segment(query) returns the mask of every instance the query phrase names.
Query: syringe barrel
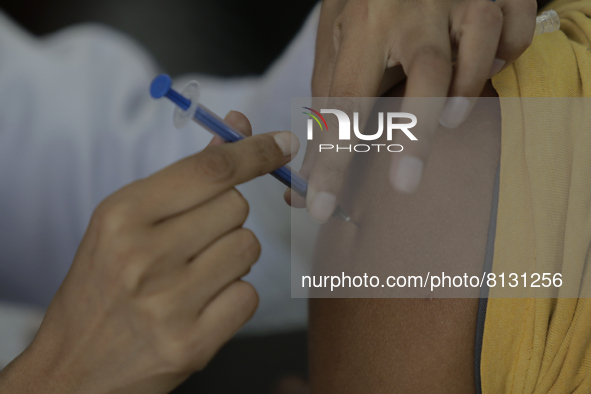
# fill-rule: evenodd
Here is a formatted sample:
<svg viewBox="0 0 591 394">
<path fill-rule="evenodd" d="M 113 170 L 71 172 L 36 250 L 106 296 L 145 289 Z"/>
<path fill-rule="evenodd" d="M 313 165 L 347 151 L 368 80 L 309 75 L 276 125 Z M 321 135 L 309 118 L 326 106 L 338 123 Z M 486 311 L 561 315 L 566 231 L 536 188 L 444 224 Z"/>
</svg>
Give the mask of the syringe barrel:
<svg viewBox="0 0 591 394">
<path fill-rule="evenodd" d="M 225 122 L 214 113 L 202 105 L 198 104 L 193 116 L 193 120 L 215 135 L 227 142 L 234 142 L 247 137 Z M 300 195 L 305 196 L 307 192 L 307 182 L 288 166 L 283 166 L 270 174 Z"/>
</svg>

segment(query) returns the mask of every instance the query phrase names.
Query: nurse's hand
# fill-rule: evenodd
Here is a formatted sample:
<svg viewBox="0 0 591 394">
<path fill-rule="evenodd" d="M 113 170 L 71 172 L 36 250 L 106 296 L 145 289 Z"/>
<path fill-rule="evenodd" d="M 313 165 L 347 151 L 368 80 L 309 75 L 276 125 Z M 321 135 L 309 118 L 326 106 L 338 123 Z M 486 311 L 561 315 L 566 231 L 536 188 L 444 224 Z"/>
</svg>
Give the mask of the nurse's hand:
<svg viewBox="0 0 591 394">
<path fill-rule="evenodd" d="M 434 106 L 428 112 L 433 119 L 418 118 L 419 124 L 413 131 L 419 142 L 410 144 L 405 136 L 392 142 L 404 145 L 404 151 L 396 155 L 390 171 L 390 180 L 395 188 L 404 192 L 414 192 L 419 184 L 423 167 L 428 157 L 431 136 L 439 120 L 445 127 L 455 128 L 466 118 L 474 102 L 473 98 L 479 96 L 487 79 L 517 59 L 531 43 L 534 33 L 537 4 L 534 0 L 323 0 L 318 31 L 312 90 L 314 97 L 377 97 L 407 76 L 405 97 L 449 97 L 449 99 L 433 100 Z M 352 155 L 344 152 L 327 151 L 320 155 L 308 151 L 302 169 L 304 175 L 310 174 L 307 201 L 292 195 L 292 206 L 307 206 L 313 219 L 323 222 L 329 218 L 337 202 Z M 348 113 L 363 110 L 356 101 L 330 100 L 325 108 L 345 109 Z M 329 143 L 335 144 L 338 124 L 331 125 L 334 114 L 327 117 L 329 133 L 319 133 L 318 139 L 332 138 Z M 408 99 L 402 111 L 412 113 L 416 110 Z"/>
<path fill-rule="evenodd" d="M 298 142 L 289 131 L 254 136 L 232 144 L 214 143 L 203 151 L 180 161 L 149 177 L 130 184 L 104 200 L 95 211 L 68 275 L 51 303 L 37 337 L 26 351 L 4 370 L 0 378 L 0 393 L 167 393 L 195 371 L 204 368 L 218 350 L 253 315 L 259 299 L 254 288 L 239 278 L 247 274 L 260 253 L 260 245 L 254 234 L 242 226 L 248 215 L 248 204 L 234 186 L 270 172 L 289 162 L 298 148 Z M 227 119 L 246 134 L 250 134 L 250 125 L 244 116 L 235 112 Z"/>
</svg>

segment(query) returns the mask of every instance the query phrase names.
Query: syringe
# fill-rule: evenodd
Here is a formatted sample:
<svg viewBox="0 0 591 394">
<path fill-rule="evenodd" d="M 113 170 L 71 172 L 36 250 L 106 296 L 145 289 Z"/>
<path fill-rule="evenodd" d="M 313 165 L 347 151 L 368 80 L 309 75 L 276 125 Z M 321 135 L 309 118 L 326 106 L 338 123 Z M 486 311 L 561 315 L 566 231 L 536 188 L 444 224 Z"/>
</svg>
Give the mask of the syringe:
<svg viewBox="0 0 591 394">
<path fill-rule="evenodd" d="M 247 137 L 225 122 L 211 111 L 199 103 L 199 84 L 195 81 L 188 82 L 181 94 L 171 88 L 172 82 L 171 77 L 166 74 L 160 74 L 152 81 L 150 89 L 151 97 L 156 98 L 167 97 L 177 105 L 174 116 L 174 123 L 177 128 L 181 128 L 191 119 L 202 126 L 213 134 L 220 137 L 227 142 L 234 142 Z M 308 183 L 295 171 L 288 166 L 284 166 L 270 174 L 300 195 L 305 197 L 308 189 Z M 349 215 L 339 206 L 337 206 L 332 216 L 345 221 L 350 221 Z"/>
</svg>

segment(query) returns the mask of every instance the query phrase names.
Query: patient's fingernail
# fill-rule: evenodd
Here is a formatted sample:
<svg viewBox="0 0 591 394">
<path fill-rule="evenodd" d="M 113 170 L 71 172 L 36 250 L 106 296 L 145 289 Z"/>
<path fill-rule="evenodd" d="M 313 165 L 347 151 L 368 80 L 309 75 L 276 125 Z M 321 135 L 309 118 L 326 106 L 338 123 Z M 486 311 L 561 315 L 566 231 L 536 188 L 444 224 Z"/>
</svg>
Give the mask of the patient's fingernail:
<svg viewBox="0 0 591 394">
<path fill-rule="evenodd" d="M 440 124 L 447 128 L 455 128 L 459 126 L 465 119 L 467 115 L 468 111 L 470 107 L 470 101 L 465 97 L 458 97 L 451 97 L 448 99 L 439 119 Z"/>
<path fill-rule="evenodd" d="M 336 207 L 336 197 L 332 194 L 325 192 L 318 192 L 314 197 L 312 202 L 308 209 L 310 217 L 315 221 L 321 223 L 325 223 L 330 217 L 334 211 Z"/>
<path fill-rule="evenodd" d="M 288 131 L 284 131 L 274 135 L 274 138 L 277 144 L 285 156 L 293 156 L 298 152 L 300 144 L 298 138 L 292 133 Z"/>
<path fill-rule="evenodd" d="M 395 189 L 402 192 L 411 193 L 415 192 L 418 188 L 422 176 L 423 166 L 423 161 L 413 156 L 403 156 L 398 164 L 398 167 L 393 175 L 391 181 Z"/>
<path fill-rule="evenodd" d="M 506 62 L 507 61 L 497 58 L 495 58 L 493 62 L 493 64 L 491 68 L 491 77 L 495 75 L 502 69 Z"/>
</svg>

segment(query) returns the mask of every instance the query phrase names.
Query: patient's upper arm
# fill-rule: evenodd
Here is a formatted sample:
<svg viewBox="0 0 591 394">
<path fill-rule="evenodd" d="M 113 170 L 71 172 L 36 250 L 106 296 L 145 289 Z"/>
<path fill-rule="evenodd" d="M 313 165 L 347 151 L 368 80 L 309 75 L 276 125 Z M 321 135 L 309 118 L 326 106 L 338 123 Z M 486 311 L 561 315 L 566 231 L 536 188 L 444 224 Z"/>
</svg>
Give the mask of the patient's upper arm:
<svg viewBox="0 0 591 394">
<path fill-rule="evenodd" d="M 437 267 L 453 266 L 482 271 L 490 214 L 494 180 L 500 157 L 500 110 L 496 101 L 496 106 L 475 112 L 458 130 L 438 130 L 434 138 L 432 153 L 425 169 L 421 187 L 415 195 L 405 195 L 394 191 L 387 182 L 390 156 L 384 155 L 360 158 L 346 186 L 344 203 L 360 227 L 334 220 L 322 227 L 315 258 L 317 264 L 332 266 L 355 264 L 370 267 L 392 261 L 392 266 L 415 267 L 427 263 Z M 474 298 L 452 299 L 391 298 L 387 299 L 310 299 L 310 346 L 311 382 L 314 393 L 474 393 L 474 343 L 478 300 Z M 484 94 L 495 95 L 490 84 Z"/>
</svg>

